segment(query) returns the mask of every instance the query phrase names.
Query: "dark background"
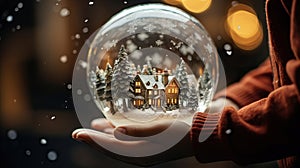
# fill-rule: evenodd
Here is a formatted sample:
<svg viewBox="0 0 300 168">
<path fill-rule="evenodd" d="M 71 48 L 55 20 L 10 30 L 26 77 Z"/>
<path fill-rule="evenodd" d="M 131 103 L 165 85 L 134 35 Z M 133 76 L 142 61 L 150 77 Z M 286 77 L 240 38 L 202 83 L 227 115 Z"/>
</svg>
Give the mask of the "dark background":
<svg viewBox="0 0 300 168">
<path fill-rule="evenodd" d="M 71 132 L 76 128 L 81 127 L 73 107 L 71 85 L 73 68 L 79 51 L 85 40 L 114 14 L 124 8 L 137 4 L 161 1 L 137 0 L 128 0 L 126 4 L 120 0 L 95 0 L 93 5 L 89 5 L 88 1 L 54 0 L 0 0 L 0 7 L 0 105 L 1 109 L 0 114 L 0 167 L 112 167 L 136 167 L 112 159 L 82 143 L 74 141 L 71 137 Z M 247 51 L 240 49 L 234 45 L 231 39 L 225 32 L 224 23 L 227 11 L 233 1 L 227 0 L 223 1 L 215 0 L 209 9 L 202 14 L 192 14 L 201 21 L 211 35 L 218 49 L 222 61 L 224 65 L 228 84 L 238 81 L 246 72 L 254 68 L 268 56 L 264 8 L 264 1 L 239 1 L 252 7 L 256 11 L 257 15 L 263 26 L 264 39 L 260 46 L 253 50 Z M 188 158 L 162 164 L 155 167 L 240 167 L 231 162 L 222 162 L 207 164 L 201 164 L 193 158 Z M 263 163 L 265 164 L 251 165 L 247 167 L 275 167 L 275 162 Z M 224 44 L 231 44 L 233 55 L 228 55 L 223 48 Z M 66 17 L 59 16 L 61 8 L 67 8 L 71 13 Z M 55 160 L 49 160 L 48 153 L 51 151 L 58 155 Z M 9 14 L 14 18 L 11 22 L 6 21 Z M 89 28 L 87 33 L 81 32 L 84 27 Z M 60 60 L 64 55 L 67 59 L 66 63 Z M 47 144 L 41 144 L 41 139 L 45 139 Z M 80 34 L 80 38 L 75 38 L 76 34 Z M 12 137 L 11 133 L 16 133 L 16 137 Z M 17 6 L 21 2 L 22 6 Z M 83 21 L 88 18 L 88 22 Z"/>
</svg>

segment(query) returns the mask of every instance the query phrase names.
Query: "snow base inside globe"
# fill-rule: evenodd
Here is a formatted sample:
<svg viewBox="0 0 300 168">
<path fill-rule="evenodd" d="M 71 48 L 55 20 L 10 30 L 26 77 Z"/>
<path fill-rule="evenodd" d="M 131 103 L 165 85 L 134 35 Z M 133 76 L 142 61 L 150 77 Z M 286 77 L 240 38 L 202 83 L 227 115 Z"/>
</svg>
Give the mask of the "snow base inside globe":
<svg viewBox="0 0 300 168">
<path fill-rule="evenodd" d="M 218 77 L 218 55 L 213 43 L 208 34 L 199 22 L 179 9 L 159 4 L 138 6 L 124 11 L 111 19 L 107 24 L 103 26 L 91 40 L 91 44 L 88 53 L 88 60 L 87 73 L 90 90 L 93 95 L 96 105 L 106 118 L 116 126 L 131 124 L 141 124 L 161 120 L 165 120 L 176 119 L 191 124 L 194 113 L 199 111 L 203 113 L 212 100 L 216 88 Z"/>
</svg>

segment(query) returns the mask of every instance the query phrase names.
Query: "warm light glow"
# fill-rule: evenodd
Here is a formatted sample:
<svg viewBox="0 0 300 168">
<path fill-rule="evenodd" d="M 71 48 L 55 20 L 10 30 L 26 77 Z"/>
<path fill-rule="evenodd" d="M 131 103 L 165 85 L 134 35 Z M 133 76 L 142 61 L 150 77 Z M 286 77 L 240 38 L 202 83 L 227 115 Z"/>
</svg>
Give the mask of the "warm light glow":
<svg viewBox="0 0 300 168">
<path fill-rule="evenodd" d="M 164 0 L 164 2 L 172 5 L 180 5 L 182 0 Z"/>
<path fill-rule="evenodd" d="M 208 9 L 211 3 L 211 0 L 182 0 L 182 3 L 185 8 L 190 11 L 195 13 L 199 13 L 203 12 Z"/>
<path fill-rule="evenodd" d="M 247 11 L 240 10 L 240 11 L 235 12 L 227 18 L 227 21 L 229 28 L 233 31 L 239 36 L 243 38 L 249 38 L 256 35 L 259 30 L 259 26 L 260 26 L 257 18 L 256 15 L 253 14 Z"/>
<path fill-rule="evenodd" d="M 231 8 L 229 9 L 226 24 L 227 31 L 233 40 L 236 45 L 240 48 L 246 50 L 252 50 L 259 46 L 261 44 L 263 37 L 263 33 L 261 25 L 258 19 L 254 10 L 250 7 L 246 5 L 242 4 L 236 4 Z"/>
</svg>

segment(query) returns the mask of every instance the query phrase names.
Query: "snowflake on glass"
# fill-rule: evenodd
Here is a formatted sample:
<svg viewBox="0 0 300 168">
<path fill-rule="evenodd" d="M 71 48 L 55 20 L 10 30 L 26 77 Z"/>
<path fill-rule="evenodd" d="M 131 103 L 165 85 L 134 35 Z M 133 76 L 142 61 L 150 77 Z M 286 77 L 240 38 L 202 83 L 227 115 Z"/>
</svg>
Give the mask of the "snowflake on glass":
<svg viewBox="0 0 300 168">
<path fill-rule="evenodd" d="M 154 24 L 150 24 L 142 28 L 145 30 L 149 32 L 152 32 L 155 28 L 156 30 L 156 26 L 152 25 Z"/>
<path fill-rule="evenodd" d="M 113 40 L 111 41 L 107 41 L 103 46 L 104 49 L 108 50 L 113 47 L 115 47 L 118 41 L 117 40 Z"/>
<path fill-rule="evenodd" d="M 133 34 L 136 32 L 137 28 L 138 27 L 132 26 L 130 26 L 127 30 L 128 33 Z"/>
<path fill-rule="evenodd" d="M 176 34 L 180 34 L 181 33 L 180 30 L 174 27 L 171 27 L 168 29 L 172 30 L 170 31 Z"/>
<path fill-rule="evenodd" d="M 202 41 L 203 38 L 197 33 L 194 33 L 196 39 L 200 41 Z"/>
<path fill-rule="evenodd" d="M 198 44 L 198 40 L 197 39 L 194 35 L 190 35 L 186 40 L 186 41 L 189 45 L 193 46 Z"/>
<path fill-rule="evenodd" d="M 127 44 L 126 47 L 127 51 L 130 53 L 135 52 L 133 51 L 137 50 L 137 45 L 136 45 L 130 40 L 128 40 L 126 44 Z"/>
<path fill-rule="evenodd" d="M 179 49 L 179 50 L 183 55 L 187 55 L 188 53 L 193 54 L 194 54 L 194 48 L 191 46 L 182 45 Z"/>
<path fill-rule="evenodd" d="M 141 33 L 137 35 L 137 36 L 140 41 L 144 41 L 145 39 L 149 38 L 149 35 L 145 33 Z"/>
<path fill-rule="evenodd" d="M 163 24 L 159 23 L 161 24 L 163 28 L 168 28 L 166 29 L 172 28 L 176 28 L 177 27 L 176 24 L 173 24 L 175 23 L 169 20 L 163 20 Z"/>
<path fill-rule="evenodd" d="M 212 54 L 213 53 L 213 49 L 211 45 L 210 44 L 206 44 L 204 47 L 206 48 L 209 54 Z"/>
<path fill-rule="evenodd" d="M 180 23 L 179 26 L 184 29 L 188 28 L 188 26 L 186 24 Z"/>
<path fill-rule="evenodd" d="M 160 40 L 156 40 L 155 42 L 157 46 L 161 46 L 163 43 L 163 41 L 159 39 Z"/>
<path fill-rule="evenodd" d="M 146 23 L 142 20 L 144 19 L 136 19 L 134 20 L 127 25 L 132 26 L 136 26 L 134 27 L 139 26 L 144 26 Z"/>
</svg>

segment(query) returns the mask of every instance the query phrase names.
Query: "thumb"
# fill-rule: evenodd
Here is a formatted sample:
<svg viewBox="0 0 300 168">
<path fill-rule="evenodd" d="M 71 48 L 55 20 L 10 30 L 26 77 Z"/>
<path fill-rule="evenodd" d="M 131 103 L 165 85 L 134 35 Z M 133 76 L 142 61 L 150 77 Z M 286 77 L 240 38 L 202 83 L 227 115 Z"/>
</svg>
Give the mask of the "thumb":
<svg viewBox="0 0 300 168">
<path fill-rule="evenodd" d="M 132 140 L 141 140 L 144 138 L 142 137 L 147 137 L 152 136 L 158 134 L 163 131 L 167 129 L 172 123 L 173 122 L 158 122 L 160 123 L 155 122 L 155 123 L 144 125 L 141 124 L 135 125 L 120 126 L 115 129 L 114 131 L 114 135 L 117 139 L 122 140 L 127 140 L 125 141 Z"/>
</svg>

